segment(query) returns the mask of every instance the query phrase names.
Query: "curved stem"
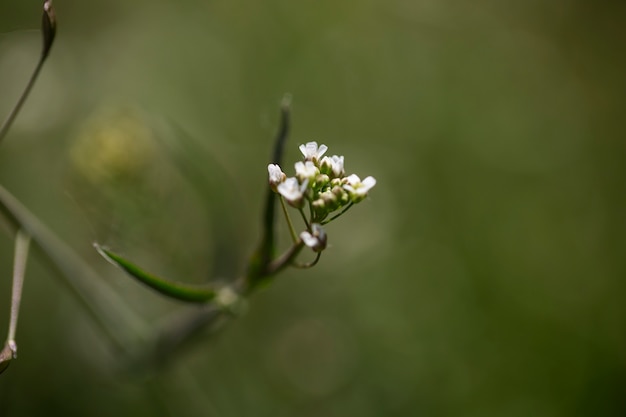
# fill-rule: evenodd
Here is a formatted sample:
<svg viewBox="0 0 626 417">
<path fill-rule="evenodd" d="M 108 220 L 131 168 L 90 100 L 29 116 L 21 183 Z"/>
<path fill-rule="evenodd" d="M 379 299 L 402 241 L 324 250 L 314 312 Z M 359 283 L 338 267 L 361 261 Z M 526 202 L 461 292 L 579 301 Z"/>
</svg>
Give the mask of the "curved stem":
<svg viewBox="0 0 626 417">
<path fill-rule="evenodd" d="M 348 206 L 347 206 L 339 213 L 329 219 L 320 223 L 323 225 L 327 224 L 336 219 L 342 215 L 346 212 L 352 207 L 353 207 L 354 203 L 350 202 Z"/>
<path fill-rule="evenodd" d="M 298 263 L 294 263 L 293 266 L 301 269 L 305 269 L 310 268 L 316 265 L 320 259 L 321 257 L 321 253 L 323 252 L 317 252 L 316 256 L 314 260 L 308 263 L 302 264 Z"/>
<path fill-rule="evenodd" d="M 38 62 L 26 86 L 16 104 L 0 128 L 0 144 L 6 135 L 27 98 L 42 68 L 45 61 L 48 56 L 56 34 L 56 20 L 54 11 L 51 0 L 44 1 L 43 12 L 43 16 L 41 29 L 43 36 L 43 48 Z"/>
<path fill-rule="evenodd" d="M 287 266 L 291 264 L 295 258 L 297 256 L 304 246 L 304 244 L 300 239 L 295 244 L 279 257 L 268 265 L 266 271 L 266 275 L 269 276 L 274 275 L 279 272 Z"/>
<path fill-rule="evenodd" d="M 18 101 L 10 113 L 5 120 L 0 129 L 0 143 L 6 135 L 9 129 L 12 125 L 17 115 L 21 109 L 29 94 L 41 70 L 45 61 L 45 57 L 43 55 L 38 62 L 37 66 L 32 74 L 26 87 L 23 91 Z"/>
</svg>

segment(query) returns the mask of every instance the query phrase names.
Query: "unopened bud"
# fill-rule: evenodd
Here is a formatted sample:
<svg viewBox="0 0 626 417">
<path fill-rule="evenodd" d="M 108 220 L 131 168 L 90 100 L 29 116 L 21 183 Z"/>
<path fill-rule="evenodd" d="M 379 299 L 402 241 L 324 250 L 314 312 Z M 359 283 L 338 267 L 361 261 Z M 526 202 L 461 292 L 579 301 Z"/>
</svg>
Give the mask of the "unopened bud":
<svg viewBox="0 0 626 417">
<path fill-rule="evenodd" d="M 43 5 L 42 28 L 43 40 L 42 59 L 45 59 L 48 55 L 53 44 L 56 33 L 56 18 L 54 10 L 52 4 L 52 0 L 46 0 Z"/>
</svg>

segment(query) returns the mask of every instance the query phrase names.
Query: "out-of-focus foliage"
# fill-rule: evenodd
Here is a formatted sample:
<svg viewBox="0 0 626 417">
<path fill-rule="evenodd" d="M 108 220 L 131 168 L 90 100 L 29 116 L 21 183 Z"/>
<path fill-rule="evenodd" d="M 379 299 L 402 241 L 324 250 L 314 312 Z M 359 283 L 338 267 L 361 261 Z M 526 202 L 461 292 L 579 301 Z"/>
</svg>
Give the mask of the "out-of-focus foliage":
<svg viewBox="0 0 626 417">
<path fill-rule="evenodd" d="M 621 114 L 626 107 L 625 8 L 623 2 L 455 1 L 177 1 L 60 1 L 55 2 L 59 26 L 55 45 L 40 79 L 0 152 L 0 181 L 98 270 L 147 319 L 154 322 L 179 307 L 140 287 L 101 259 L 90 246 L 94 239 L 126 254 L 157 273 L 191 282 L 238 274 L 255 243 L 279 101 L 285 91 L 293 94 L 293 131 L 286 161 L 297 157 L 297 145 L 314 139 L 349 157 L 348 171 L 375 175 L 379 184 L 348 218 L 328 227 L 330 246 L 317 267 L 308 271 L 290 270 L 252 300 L 248 313 L 215 340 L 200 342 L 157 372 L 137 376 L 117 372 L 105 340 L 36 251 L 28 267 L 18 335 L 19 358 L 0 379 L 0 416 L 208 415 L 213 416 L 623 416 L 626 412 L 626 220 L 626 145 Z M 0 4 L 0 115 L 8 113 L 38 58 L 40 1 L 21 1 Z M 5 235 L 0 242 L 0 324 L 8 320 L 12 241 Z"/>
</svg>

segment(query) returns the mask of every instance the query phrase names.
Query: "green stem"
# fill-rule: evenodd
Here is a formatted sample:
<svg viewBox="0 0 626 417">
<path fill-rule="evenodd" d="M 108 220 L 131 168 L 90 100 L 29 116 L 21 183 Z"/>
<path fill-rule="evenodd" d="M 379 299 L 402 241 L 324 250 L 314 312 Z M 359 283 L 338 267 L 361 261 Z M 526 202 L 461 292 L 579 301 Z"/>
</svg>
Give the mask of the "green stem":
<svg viewBox="0 0 626 417">
<path fill-rule="evenodd" d="M 51 1 L 44 2 L 42 23 L 43 45 L 42 52 L 39 60 L 26 86 L 14 107 L 0 128 L 0 143 L 1 143 L 22 107 L 34 85 L 43 66 L 48 56 L 54 40 L 56 32 L 56 20 Z"/>
<path fill-rule="evenodd" d="M 267 276 L 275 275 L 287 266 L 291 264 L 295 258 L 297 256 L 304 246 L 304 243 L 300 240 L 297 242 L 278 258 L 270 263 L 267 267 L 266 272 Z"/>
<path fill-rule="evenodd" d="M 336 219 L 342 215 L 346 212 L 352 207 L 353 207 L 354 203 L 350 202 L 348 206 L 347 206 L 339 213 L 329 219 L 320 223 L 323 225 L 327 224 Z"/>
<path fill-rule="evenodd" d="M 317 252 L 316 256 L 314 260 L 306 264 L 294 263 L 293 266 L 302 269 L 307 269 L 312 267 L 316 265 L 320 259 L 321 257 L 321 253 L 323 252 Z"/>
<path fill-rule="evenodd" d="M 284 200 L 282 196 L 279 197 L 279 198 L 283 212 L 287 221 L 292 240 L 294 244 L 297 242 L 298 238 L 289 214 L 286 207 Z"/>
<path fill-rule="evenodd" d="M 300 207 L 299 211 L 306 226 L 306 229 L 310 232 L 311 232 L 311 228 L 308 220 L 305 215 L 303 210 Z"/>
<path fill-rule="evenodd" d="M 22 293 L 26 265 L 28 258 L 31 236 L 19 229 L 15 239 L 15 246 L 12 293 L 10 321 L 7 343 L 15 354 L 17 347 L 15 341 L 16 332 Z"/>
</svg>

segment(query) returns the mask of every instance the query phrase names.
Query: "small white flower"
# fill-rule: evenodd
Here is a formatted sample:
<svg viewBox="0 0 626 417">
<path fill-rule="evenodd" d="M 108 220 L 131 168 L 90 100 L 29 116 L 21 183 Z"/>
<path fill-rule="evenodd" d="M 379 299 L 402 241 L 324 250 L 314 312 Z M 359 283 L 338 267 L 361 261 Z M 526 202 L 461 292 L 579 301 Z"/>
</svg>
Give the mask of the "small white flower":
<svg viewBox="0 0 626 417">
<path fill-rule="evenodd" d="M 376 185 L 376 181 L 374 177 L 368 176 L 362 182 L 357 175 L 353 174 L 343 180 L 347 183 L 342 186 L 350 194 L 352 201 L 356 203 L 360 201 L 367 196 L 368 191 Z"/>
<path fill-rule="evenodd" d="M 306 160 L 317 162 L 323 155 L 327 151 L 328 147 L 323 144 L 318 147 L 317 142 L 313 141 L 299 146 L 299 148 Z"/>
<path fill-rule="evenodd" d="M 320 164 L 324 171 L 328 172 L 328 171 L 332 172 L 333 176 L 336 178 L 341 178 L 345 174 L 344 167 L 344 157 L 342 156 L 333 155 L 332 157 L 324 156 L 321 161 Z"/>
<path fill-rule="evenodd" d="M 303 195 L 308 185 L 308 179 L 301 184 L 300 185 L 296 177 L 291 177 L 282 182 L 277 186 L 277 190 L 285 199 L 291 205 L 295 207 L 300 207 L 302 202 Z"/>
<path fill-rule="evenodd" d="M 310 180 L 315 178 L 315 177 L 320 174 L 319 170 L 312 161 L 300 162 L 295 162 L 295 166 L 296 176 L 301 180 L 308 179 Z"/>
<path fill-rule="evenodd" d="M 286 178 L 286 174 L 282 172 L 280 166 L 275 164 L 268 164 L 269 181 L 270 185 L 275 191 L 277 185 L 283 182 Z"/>
<path fill-rule="evenodd" d="M 304 231 L 300 235 L 300 237 L 306 246 L 310 247 L 314 252 L 319 252 L 326 248 L 327 238 L 326 234 L 324 230 L 321 225 L 317 223 L 312 223 L 311 228 L 312 232 Z"/>
</svg>

